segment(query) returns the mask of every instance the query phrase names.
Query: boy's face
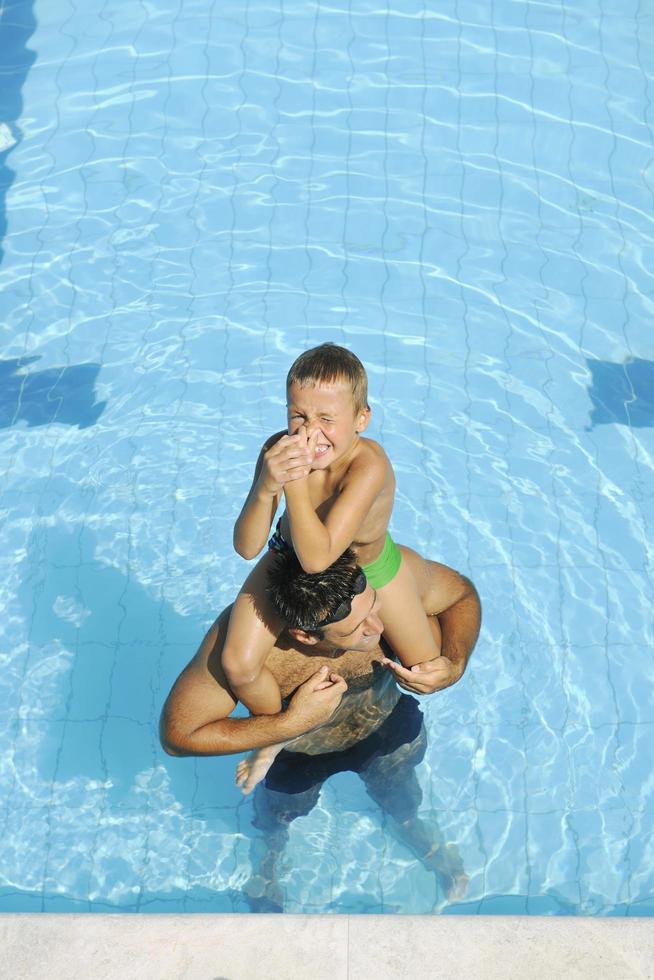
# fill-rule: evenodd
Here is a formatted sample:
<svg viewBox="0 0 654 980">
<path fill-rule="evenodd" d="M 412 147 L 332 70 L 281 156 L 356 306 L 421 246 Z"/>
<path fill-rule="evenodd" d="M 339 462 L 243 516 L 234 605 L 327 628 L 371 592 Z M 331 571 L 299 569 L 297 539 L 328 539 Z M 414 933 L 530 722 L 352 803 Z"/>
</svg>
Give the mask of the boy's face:
<svg viewBox="0 0 654 980">
<path fill-rule="evenodd" d="M 290 386 L 287 393 L 288 433 L 293 436 L 303 424 L 307 430 L 308 438 L 317 433 L 316 449 L 311 469 L 326 469 L 348 451 L 355 442 L 357 434 L 365 429 L 371 412 L 367 409 L 355 414 L 352 392 L 348 383 L 336 382 L 331 384 L 320 383 L 310 386 L 301 386 L 295 383 Z"/>
</svg>

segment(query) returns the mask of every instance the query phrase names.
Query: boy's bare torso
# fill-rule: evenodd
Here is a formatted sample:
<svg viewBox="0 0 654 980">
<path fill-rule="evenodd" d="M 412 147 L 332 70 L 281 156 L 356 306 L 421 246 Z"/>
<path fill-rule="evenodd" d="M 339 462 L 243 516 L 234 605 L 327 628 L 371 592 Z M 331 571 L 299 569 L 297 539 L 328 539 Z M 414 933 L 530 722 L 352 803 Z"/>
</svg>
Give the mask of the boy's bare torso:
<svg viewBox="0 0 654 980">
<path fill-rule="evenodd" d="M 351 545 L 360 564 L 365 565 L 375 560 L 383 548 L 386 531 L 392 510 L 395 490 L 395 480 L 392 467 L 382 447 L 373 440 L 359 436 L 351 452 L 331 470 L 313 470 L 308 477 L 309 495 L 314 509 L 320 521 L 324 524 L 330 511 L 347 481 L 359 467 L 363 468 L 383 462 L 387 473 L 381 490 L 372 504 Z M 281 517 L 281 530 L 285 541 L 292 542 L 288 518 L 286 511 Z M 287 432 L 279 432 L 269 440 L 268 447 L 273 444 Z"/>
</svg>

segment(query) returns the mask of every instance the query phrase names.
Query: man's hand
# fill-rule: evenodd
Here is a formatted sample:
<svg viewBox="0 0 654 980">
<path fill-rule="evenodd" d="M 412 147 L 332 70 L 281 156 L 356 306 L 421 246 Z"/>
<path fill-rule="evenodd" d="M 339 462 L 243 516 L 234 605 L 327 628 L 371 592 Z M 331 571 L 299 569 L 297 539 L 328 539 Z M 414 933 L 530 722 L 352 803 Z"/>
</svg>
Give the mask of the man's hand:
<svg viewBox="0 0 654 980">
<path fill-rule="evenodd" d="M 287 719 L 298 727 L 298 734 L 302 734 L 319 727 L 330 719 L 340 704 L 343 695 L 347 689 L 347 685 L 342 676 L 329 671 L 328 666 L 322 666 L 319 670 L 300 686 L 293 695 L 286 713 Z"/>
<path fill-rule="evenodd" d="M 382 662 L 393 674 L 398 685 L 405 690 L 418 694 L 430 694 L 445 689 L 458 681 L 463 673 L 445 656 L 440 656 L 436 658 L 414 666 L 409 669 L 394 661 L 385 658 Z"/>
</svg>

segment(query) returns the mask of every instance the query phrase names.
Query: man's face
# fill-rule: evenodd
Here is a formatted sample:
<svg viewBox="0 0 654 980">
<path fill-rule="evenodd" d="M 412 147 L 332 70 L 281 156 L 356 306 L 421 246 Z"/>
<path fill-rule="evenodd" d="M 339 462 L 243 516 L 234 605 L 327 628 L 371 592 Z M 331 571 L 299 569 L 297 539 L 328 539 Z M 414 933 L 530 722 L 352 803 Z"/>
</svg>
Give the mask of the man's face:
<svg viewBox="0 0 654 980">
<path fill-rule="evenodd" d="M 379 615 L 381 601 L 376 590 L 367 585 L 365 590 L 353 598 L 350 614 L 344 619 L 323 628 L 324 640 L 338 649 L 365 652 L 376 646 L 383 631 L 383 624 Z"/>
<path fill-rule="evenodd" d="M 317 433 L 316 450 L 311 469 L 326 469 L 352 448 L 357 434 L 366 427 L 369 414 L 368 409 L 356 415 L 351 389 L 343 381 L 330 384 L 319 383 L 309 386 L 301 386 L 295 383 L 290 386 L 287 393 L 288 433 L 293 436 L 303 424 L 309 437 Z"/>
</svg>

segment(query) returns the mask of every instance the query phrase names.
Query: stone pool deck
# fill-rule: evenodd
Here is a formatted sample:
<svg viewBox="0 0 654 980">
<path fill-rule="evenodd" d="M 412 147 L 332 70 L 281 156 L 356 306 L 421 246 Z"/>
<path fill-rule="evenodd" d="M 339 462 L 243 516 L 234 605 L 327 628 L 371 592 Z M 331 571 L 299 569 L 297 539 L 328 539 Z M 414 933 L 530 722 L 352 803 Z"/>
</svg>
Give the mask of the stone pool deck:
<svg viewBox="0 0 654 980">
<path fill-rule="evenodd" d="M 151 915 L 7 914 L 0 917 L 0 977 L 15 980 L 259 980 L 400 980 L 551 980 L 640 980 L 654 978 L 654 919 L 474 916 L 466 917 L 259 915 Z"/>
</svg>

